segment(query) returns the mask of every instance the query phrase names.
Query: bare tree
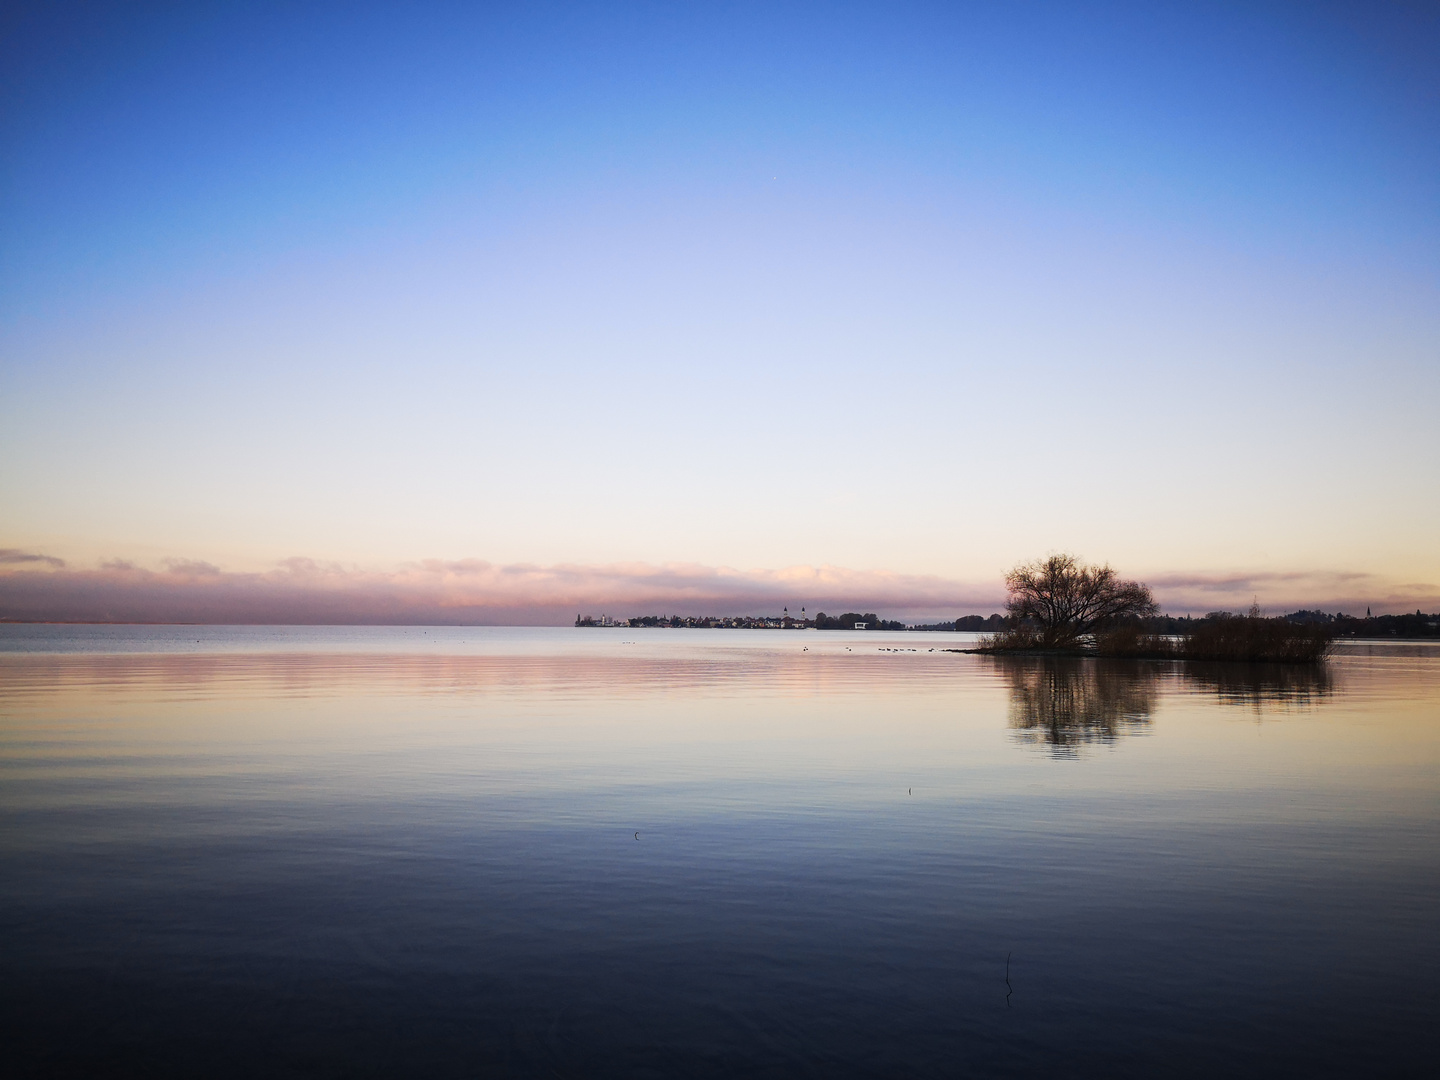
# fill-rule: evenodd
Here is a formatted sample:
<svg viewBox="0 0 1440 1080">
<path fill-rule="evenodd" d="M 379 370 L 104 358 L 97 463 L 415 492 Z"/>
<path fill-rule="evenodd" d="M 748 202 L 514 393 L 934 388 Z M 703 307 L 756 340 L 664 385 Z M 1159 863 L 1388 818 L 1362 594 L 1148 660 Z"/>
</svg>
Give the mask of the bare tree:
<svg viewBox="0 0 1440 1080">
<path fill-rule="evenodd" d="M 1039 632 L 1035 645 L 1048 648 L 1062 648 L 1075 645 L 1084 636 L 1127 618 L 1154 615 L 1157 609 L 1149 589 L 1139 582 L 1120 580 L 1108 565 L 1098 567 L 1081 564 L 1074 556 L 1062 554 L 1018 566 L 1005 576 L 1009 597 L 1007 608 L 1017 628 L 1025 622 L 1038 624 Z"/>
</svg>

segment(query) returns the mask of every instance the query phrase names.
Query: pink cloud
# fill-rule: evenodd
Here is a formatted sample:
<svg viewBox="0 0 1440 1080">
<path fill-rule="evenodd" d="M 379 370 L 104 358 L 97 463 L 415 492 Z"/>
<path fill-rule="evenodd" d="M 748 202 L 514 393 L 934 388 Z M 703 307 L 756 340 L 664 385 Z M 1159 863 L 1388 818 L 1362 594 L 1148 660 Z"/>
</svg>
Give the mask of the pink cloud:
<svg viewBox="0 0 1440 1080">
<path fill-rule="evenodd" d="M 388 624 L 565 624 L 579 614 L 627 616 L 643 614 L 732 615 L 778 613 L 783 606 L 815 612 L 874 611 L 888 617 L 929 621 L 1004 610 L 1002 583 L 974 584 L 931 576 L 819 566 L 748 570 L 690 564 L 496 564 L 477 559 L 421 561 L 388 571 L 364 570 L 297 556 L 265 572 L 228 572 L 201 560 L 169 559 L 156 571 L 119 560 L 77 570 L 50 556 L 16 553 L 23 558 L 0 558 L 0 619 L 50 621 Z M 1377 612 L 1440 608 L 1440 589 L 1429 585 L 1403 585 L 1358 572 L 1171 574 L 1149 579 L 1163 609 L 1174 613 L 1246 608 L 1254 597 L 1272 614 L 1304 607 L 1361 612 L 1369 605 Z"/>
<path fill-rule="evenodd" d="M 14 548 L 0 548 L 0 564 L 41 564 L 56 568 L 63 568 L 66 564 L 64 560 L 52 556 L 22 551 Z"/>
<path fill-rule="evenodd" d="M 1367 607 L 1378 613 L 1412 610 L 1421 607 L 1428 611 L 1440 607 L 1440 589 L 1433 584 L 1395 582 L 1373 574 L 1350 571 L 1307 571 L 1299 572 L 1239 572 L 1215 574 L 1171 574 L 1152 577 L 1148 582 L 1164 609 L 1177 613 L 1187 611 L 1198 613 L 1219 609 L 1242 611 L 1256 601 L 1269 615 L 1306 608 L 1362 614 Z"/>
<path fill-rule="evenodd" d="M 882 611 L 894 617 L 950 618 L 974 610 L 999 611 L 1003 598 L 999 587 L 975 587 L 937 577 L 807 566 L 749 572 L 694 564 L 498 565 L 480 560 L 427 560 L 386 572 L 362 570 L 295 557 L 264 573 L 232 573 L 203 562 L 171 559 L 160 572 L 113 560 L 93 570 L 0 570 L 0 617 L 6 620 L 288 623 L 454 623 L 567 624 L 578 614 L 776 614 L 782 608 Z"/>
</svg>

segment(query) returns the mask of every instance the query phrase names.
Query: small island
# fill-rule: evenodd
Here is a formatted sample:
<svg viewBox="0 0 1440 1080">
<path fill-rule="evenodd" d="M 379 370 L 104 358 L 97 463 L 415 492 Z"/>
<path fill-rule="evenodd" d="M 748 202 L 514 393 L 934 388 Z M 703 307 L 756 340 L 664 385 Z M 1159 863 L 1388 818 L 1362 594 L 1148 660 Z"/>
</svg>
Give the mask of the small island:
<svg viewBox="0 0 1440 1080">
<path fill-rule="evenodd" d="M 1084 565 L 1074 556 L 1062 554 L 1015 567 L 1006 577 L 1009 616 L 1003 629 L 982 639 L 977 648 L 957 651 L 990 654 L 1075 655 L 1135 659 L 1170 659 L 1315 664 L 1324 660 L 1337 634 L 1333 624 L 1325 622 L 1298 622 L 1285 618 L 1265 618 L 1254 605 L 1246 616 L 1218 612 L 1199 620 L 1188 620 L 1180 634 L 1156 633 L 1146 625 L 1159 611 L 1149 587 L 1139 582 L 1121 579 L 1109 566 Z"/>
</svg>

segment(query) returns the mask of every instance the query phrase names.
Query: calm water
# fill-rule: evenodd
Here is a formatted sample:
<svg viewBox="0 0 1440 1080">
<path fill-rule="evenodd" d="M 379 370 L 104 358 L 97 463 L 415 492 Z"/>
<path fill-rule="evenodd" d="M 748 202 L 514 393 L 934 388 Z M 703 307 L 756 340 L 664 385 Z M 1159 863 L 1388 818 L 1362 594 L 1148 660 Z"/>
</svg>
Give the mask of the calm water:
<svg viewBox="0 0 1440 1080">
<path fill-rule="evenodd" d="M 992 659 L 943 653 L 964 635 L 563 629 L 96 628 L 0 626 L 0 1026 L 7 1066 L 25 1074 L 721 1076 L 1421 1074 L 1440 1051 L 1440 647 L 1404 643 L 1344 646 L 1325 675 L 1249 668 Z"/>
</svg>

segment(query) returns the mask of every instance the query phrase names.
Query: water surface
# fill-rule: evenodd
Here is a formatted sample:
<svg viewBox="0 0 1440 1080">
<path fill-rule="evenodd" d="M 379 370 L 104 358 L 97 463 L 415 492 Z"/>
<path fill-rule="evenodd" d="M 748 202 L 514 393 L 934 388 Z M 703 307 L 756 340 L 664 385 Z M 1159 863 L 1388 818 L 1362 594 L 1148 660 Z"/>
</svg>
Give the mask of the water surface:
<svg viewBox="0 0 1440 1080">
<path fill-rule="evenodd" d="M 992 659 L 948 653 L 965 635 L 605 629 L 93 627 L 0 627 L 0 966 L 6 1053 L 22 1074 L 449 1075 L 892 1075 L 1417 1074 L 1434 1059 L 1440 973 L 1440 648 L 1402 643 L 1344 645 L 1325 672 L 1217 665 Z"/>
</svg>

